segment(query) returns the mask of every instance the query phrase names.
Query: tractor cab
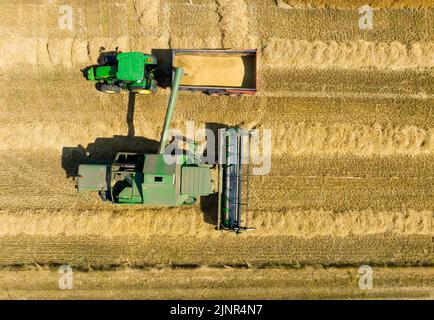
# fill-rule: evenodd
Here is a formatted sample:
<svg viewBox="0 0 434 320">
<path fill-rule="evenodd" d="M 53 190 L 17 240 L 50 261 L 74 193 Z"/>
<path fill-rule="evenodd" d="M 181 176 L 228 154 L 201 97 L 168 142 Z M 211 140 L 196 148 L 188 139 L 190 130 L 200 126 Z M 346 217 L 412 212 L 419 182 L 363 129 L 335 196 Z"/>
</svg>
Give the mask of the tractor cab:
<svg viewBox="0 0 434 320">
<path fill-rule="evenodd" d="M 154 57 L 138 52 L 130 52 L 126 53 L 121 53 L 116 56 L 118 63 L 118 68 L 116 76 L 119 80 L 129 81 L 136 82 L 140 82 L 148 76 L 150 67 L 147 68 L 145 67 L 150 65 L 148 64 L 153 62 Z M 157 63 L 155 61 L 154 65 Z"/>
<path fill-rule="evenodd" d="M 154 74 L 157 64 L 157 57 L 139 52 L 116 52 L 101 56 L 100 65 L 90 67 L 86 69 L 85 74 L 87 80 L 95 81 L 98 90 L 105 93 L 119 93 L 122 89 L 137 93 L 155 93 L 157 89 L 157 83 Z"/>
</svg>

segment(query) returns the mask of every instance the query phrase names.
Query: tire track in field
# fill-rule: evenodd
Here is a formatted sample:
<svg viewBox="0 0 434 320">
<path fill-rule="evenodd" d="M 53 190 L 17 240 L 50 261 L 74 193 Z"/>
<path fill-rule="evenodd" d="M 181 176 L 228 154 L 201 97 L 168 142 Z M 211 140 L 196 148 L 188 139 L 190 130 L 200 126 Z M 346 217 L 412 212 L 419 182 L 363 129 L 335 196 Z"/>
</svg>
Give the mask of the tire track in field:
<svg viewBox="0 0 434 320">
<path fill-rule="evenodd" d="M 434 67 L 434 42 L 415 42 L 409 45 L 394 41 L 387 43 L 366 41 L 360 40 L 349 42 L 340 42 L 332 41 L 328 42 L 320 41 L 311 42 L 304 40 L 281 39 L 271 38 L 267 43 L 263 52 L 263 62 L 267 65 L 279 68 L 302 68 L 333 69 L 372 68 L 382 70 L 387 69 L 391 70 L 412 69 L 429 69 Z"/>
<path fill-rule="evenodd" d="M 101 267 L 105 265 L 154 266 L 162 265 L 173 266 L 247 266 L 260 267 L 305 265 L 348 266 L 359 266 L 364 263 L 372 266 L 381 265 L 432 265 L 434 260 L 432 249 L 432 236 L 409 236 L 405 237 L 386 234 L 362 236 L 336 237 L 332 236 L 316 237 L 307 240 L 295 237 L 277 236 L 255 236 L 250 233 L 248 236 L 240 237 L 233 234 L 223 234 L 218 238 L 179 236 L 154 236 L 145 241 L 136 237 L 124 237 L 64 236 L 53 237 L 41 236 L 0 236 L 0 246 L 5 249 L 0 252 L 0 266 L 37 264 L 41 265 L 68 264 L 74 267 Z"/>
<path fill-rule="evenodd" d="M 369 290 L 361 290 L 356 281 L 359 277 L 358 268 L 267 268 L 263 269 L 245 268 L 209 268 L 205 267 L 189 269 L 151 268 L 114 268 L 106 267 L 102 270 L 91 271 L 87 267 L 80 270 L 74 269 L 74 290 L 61 290 L 55 285 L 59 279 L 58 266 L 43 268 L 14 268 L 0 271 L 0 298 L 5 299 L 200 299 L 204 297 L 210 299 L 268 299 L 272 297 L 276 299 L 346 299 L 353 298 L 364 299 L 368 298 L 421 299 L 433 298 L 434 292 L 432 281 L 434 270 L 429 267 L 409 267 L 399 268 L 375 267 L 375 286 Z"/>
<path fill-rule="evenodd" d="M 222 35 L 222 48 L 246 48 L 253 47 L 249 43 L 249 28 L 248 30 L 249 19 L 247 9 L 248 4 L 243 0 L 216 0 L 217 6 L 217 13 L 219 16 L 219 23 Z"/>
</svg>

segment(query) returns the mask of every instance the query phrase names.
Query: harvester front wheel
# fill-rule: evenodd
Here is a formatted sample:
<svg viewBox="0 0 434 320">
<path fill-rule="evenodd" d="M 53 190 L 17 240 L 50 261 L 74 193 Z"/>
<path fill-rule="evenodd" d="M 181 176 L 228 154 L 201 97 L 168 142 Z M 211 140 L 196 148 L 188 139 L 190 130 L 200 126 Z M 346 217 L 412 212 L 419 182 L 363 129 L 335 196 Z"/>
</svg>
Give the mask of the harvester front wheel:
<svg viewBox="0 0 434 320">
<path fill-rule="evenodd" d="M 98 88 L 99 91 L 105 93 L 111 94 L 118 93 L 121 91 L 121 88 L 118 86 L 113 85 L 101 84 Z"/>
</svg>

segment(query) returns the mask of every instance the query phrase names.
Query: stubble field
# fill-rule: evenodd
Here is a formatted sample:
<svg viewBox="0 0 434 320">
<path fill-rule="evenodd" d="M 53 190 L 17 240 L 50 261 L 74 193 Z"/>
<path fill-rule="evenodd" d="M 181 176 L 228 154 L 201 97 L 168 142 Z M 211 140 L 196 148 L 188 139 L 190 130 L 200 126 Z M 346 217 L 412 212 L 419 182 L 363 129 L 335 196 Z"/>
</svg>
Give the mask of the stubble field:
<svg viewBox="0 0 434 320">
<path fill-rule="evenodd" d="M 7 1 L 1 0 L 0 27 L 0 258 L 0 285 L 5 298 L 113 297 L 113 290 L 131 298 L 275 298 L 433 297 L 434 235 L 434 56 L 434 9 L 431 1 L 374 1 L 374 29 L 359 30 L 357 5 L 338 1 L 225 1 L 221 0 L 69 1 L 74 14 L 73 30 L 61 30 L 58 25 L 60 1 Z M 223 125 L 271 130 L 271 174 L 252 177 L 250 189 L 251 223 L 258 230 L 240 235 L 222 233 L 214 230 L 209 202 L 180 208 L 129 206 L 118 207 L 101 202 L 96 194 L 76 193 L 74 175 L 85 154 L 107 160 L 117 151 L 155 150 L 162 128 L 169 89 L 162 88 L 155 96 L 137 96 L 133 106 L 128 95 L 103 95 L 82 77 L 81 69 L 96 62 L 100 48 L 152 52 L 159 56 L 163 71 L 169 62 L 165 48 L 259 48 L 259 93 L 253 97 L 212 97 L 197 93 L 180 93 L 172 126 L 182 129 L 190 119 L 197 127 Z M 75 290 L 66 292 L 54 289 L 59 264 L 69 264 L 76 272 Z M 358 289 L 358 266 L 371 265 L 380 285 L 370 292 Z M 231 279 L 230 297 L 223 279 Z M 21 286 L 22 280 L 39 279 Z"/>
</svg>

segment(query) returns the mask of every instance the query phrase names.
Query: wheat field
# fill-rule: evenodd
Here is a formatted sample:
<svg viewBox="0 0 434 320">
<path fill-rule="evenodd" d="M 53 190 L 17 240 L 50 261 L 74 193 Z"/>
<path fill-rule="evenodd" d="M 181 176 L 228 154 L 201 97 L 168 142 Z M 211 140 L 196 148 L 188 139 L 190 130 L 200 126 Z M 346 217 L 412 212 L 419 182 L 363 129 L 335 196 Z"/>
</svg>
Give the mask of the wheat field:
<svg viewBox="0 0 434 320">
<path fill-rule="evenodd" d="M 432 1 L 362 1 L 211 0 L 130 0 L 68 1 L 74 13 L 73 30 L 61 30 L 58 25 L 60 1 L 29 0 L 16 2 L 0 0 L 0 169 L 0 289 L 2 298 L 112 298 L 117 297 L 140 298 L 433 298 L 434 290 L 434 78 L 434 11 Z M 114 206 L 100 201 L 96 194 L 76 193 L 74 174 L 87 153 L 96 158 L 109 159 L 118 151 L 155 151 L 163 125 L 169 88 L 161 88 L 156 95 L 136 97 L 133 119 L 129 116 L 129 94 L 103 95 L 82 77 L 81 69 L 96 63 L 100 47 L 111 50 L 154 52 L 158 49 L 185 48 L 258 48 L 259 56 L 257 96 L 213 97 L 198 93 L 180 93 L 172 125 L 183 130 L 189 120 L 198 128 L 215 125 L 240 126 L 249 129 L 271 129 L 271 170 L 268 175 L 252 177 L 250 188 L 251 223 L 257 230 L 240 235 L 216 232 L 210 218 L 213 208 L 205 202 L 183 207 Z M 75 271 L 76 289 L 66 293 L 57 289 L 57 266 L 68 263 Z M 373 291 L 359 291 L 357 270 L 360 265 L 372 265 L 379 284 Z M 369 3 L 374 9 L 374 27 L 370 30 L 359 30 L 357 7 Z M 170 66 L 168 55 L 160 54 L 162 69 Z"/>
</svg>

